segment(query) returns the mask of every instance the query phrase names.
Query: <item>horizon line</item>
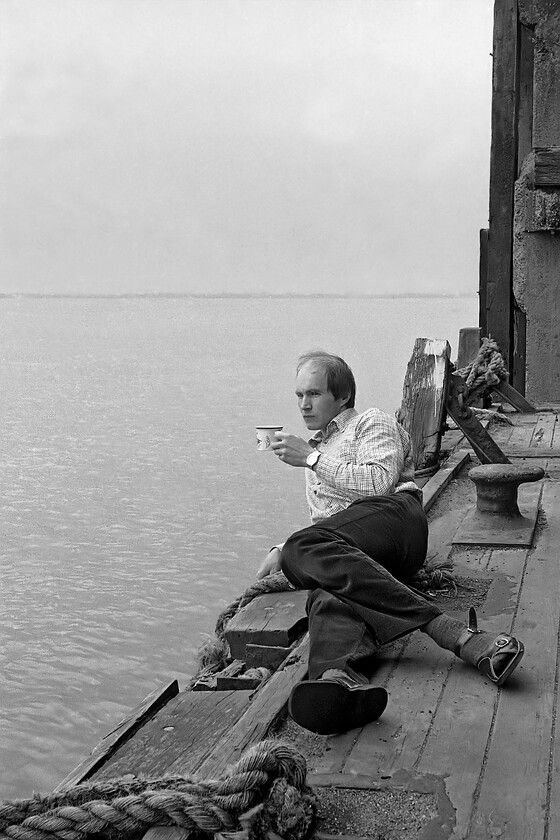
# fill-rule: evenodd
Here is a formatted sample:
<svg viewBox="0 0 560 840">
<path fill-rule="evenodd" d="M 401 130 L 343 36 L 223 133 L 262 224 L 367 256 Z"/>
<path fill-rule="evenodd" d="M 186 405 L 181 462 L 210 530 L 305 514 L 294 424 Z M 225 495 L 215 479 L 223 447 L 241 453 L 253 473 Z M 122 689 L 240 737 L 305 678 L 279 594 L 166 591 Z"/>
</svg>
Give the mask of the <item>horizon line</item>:
<svg viewBox="0 0 560 840">
<path fill-rule="evenodd" d="M 300 298 L 304 299 L 317 298 L 353 299 L 372 298 L 376 299 L 421 298 L 439 298 L 446 297 L 463 298 L 470 297 L 479 291 L 474 292 L 446 293 L 442 292 L 424 293 L 419 292 L 413 293 L 406 292 L 400 293 L 300 293 L 232 292 L 201 293 L 195 292 L 149 292 L 105 293 L 43 292 L 0 292 L 0 298 L 45 298 L 94 299 L 165 298 L 170 299 L 185 298 L 216 299 L 233 298 L 237 299 L 252 298 L 258 299 L 269 298 Z"/>
</svg>

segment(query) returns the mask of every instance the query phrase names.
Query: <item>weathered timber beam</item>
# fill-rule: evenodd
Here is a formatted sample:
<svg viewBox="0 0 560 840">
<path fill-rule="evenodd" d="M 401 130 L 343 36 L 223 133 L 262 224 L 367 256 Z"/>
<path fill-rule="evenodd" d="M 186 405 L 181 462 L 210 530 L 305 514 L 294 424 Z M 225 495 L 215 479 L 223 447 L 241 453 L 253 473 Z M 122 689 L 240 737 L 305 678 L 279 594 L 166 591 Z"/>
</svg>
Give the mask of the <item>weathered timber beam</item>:
<svg viewBox="0 0 560 840">
<path fill-rule="evenodd" d="M 449 388 L 446 407 L 448 413 L 463 432 L 476 454 L 482 463 L 509 463 L 509 460 L 484 428 L 473 412 L 468 406 L 465 399 L 466 387 L 463 379 L 455 373 L 449 377 Z"/>
<path fill-rule="evenodd" d="M 411 437 L 415 471 L 430 470 L 438 463 L 445 409 L 445 401 L 449 368 L 450 346 L 446 340 L 417 338 L 404 380 L 402 401 L 397 418 Z"/>
<path fill-rule="evenodd" d="M 502 381 L 497 385 L 493 386 L 493 390 L 501 395 L 509 404 L 520 412 L 525 413 L 536 413 L 536 408 L 521 394 L 507 382 Z"/>
<path fill-rule="evenodd" d="M 79 784 L 93 776 L 117 751 L 127 741 L 150 719 L 173 698 L 179 694 L 178 680 L 174 680 L 163 688 L 158 688 L 150 694 L 138 705 L 130 713 L 114 730 L 102 739 L 89 756 L 62 781 L 55 789 L 56 791 Z"/>
<path fill-rule="evenodd" d="M 264 594 L 254 599 L 236 614 L 227 624 L 225 634 L 230 650 L 231 656 L 240 660 L 246 660 L 247 644 L 289 648 L 292 644 L 305 630 L 307 626 L 306 601 L 307 592 L 301 591 L 288 591 Z"/>
<path fill-rule="evenodd" d="M 227 734 L 216 743 L 205 759 L 196 770 L 199 774 L 216 778 L 240 758 L 248 747 L 267 736 L 268 732 L 278 719 L 284 715 L 289 696 L 294 685 L 306 677 L 309 648 L 309 636 L 306 634 L 289 655 L 279 670 L 260 688 L 256 691 L 246 711 L 230 729 Z"/>
<path fill-rule="evenodd" d="M 428 511 L 451 481 L 470 460 L 470 453 L 466 450 L 462 449 L 454 453 L 449 458 L 436 474 L 429 479 L 422 489 L 424 511 Z"/>
</svg>

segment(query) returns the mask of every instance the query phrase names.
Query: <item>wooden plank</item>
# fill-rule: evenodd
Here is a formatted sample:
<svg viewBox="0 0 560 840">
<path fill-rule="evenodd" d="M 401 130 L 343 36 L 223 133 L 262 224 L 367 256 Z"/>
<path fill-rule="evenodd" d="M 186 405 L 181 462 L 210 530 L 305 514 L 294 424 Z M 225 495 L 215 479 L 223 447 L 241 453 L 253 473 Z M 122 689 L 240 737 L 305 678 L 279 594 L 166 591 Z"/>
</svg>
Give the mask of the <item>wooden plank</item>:
<svg viewBox="0 0 560 840">
<path fill-rule="evenodd" d="M 433 475 L 422 489 L 424 510 L 427 512 L 451 481 L 470 460 L 470 453 L 466 450 L 460 450 L 450 457 L 434 476 Z"/>
<path fill-rule="evenodd" d="M 496 340 L 506 361 L 506 365 L 511 371 L 512 353 L 512 279 L 513 215 L 514 185 L 517 173 L 517 78 L 516 63 L 518 51 L 518 18 L 517 0 L 502 0 L 494 5 L 493 71 L 492 98 L 492 130 L 490 164 L 490 219 L 488 249 L 488 273 L 486 301 L 486 334 Z"/>
<path fill-rule="evenodd" d="M 532 413 L 536 411 L 535 407 L 518 391 L 506 382 L 502 380 L 501 382 L 494 386 L 494 391 L 498 393 L 511 405 L 519 411 L 522 412 Z"/>
<path fill-rule="evenodd" d="M 216 777 L 223 773 L 229 765 L 238 761 L 248 747 L 264 738 L 274 723 L 285 714 L 285 708 L 291 691 L 294 685 L 306 677 L 309 646 L 309 638 L 307 633 L 279 670 L 255 693 L 250 705 L 245 712 L 221 739 L 214 743 L 213 748 L 197 769 L 202 774 L 208 777 Z M 168 772 L 175 772 L 176 768 L 172 763 Z"/>
<path fill-rule="evenodd" d="M 402 401 L 398 414 L 399 421 L 411 437 L 415 470 L 418 471 L 435 468 L 438 462 L 444 416 L 449 366 L 450 346 L 447 341 L 433 339 L 417 338 L 404 380 Z"/>
<path fill-rule="evenodd" d="M 488 280 L 488 253 L 489 229 L 481 229 L 479 233 L 479 323 L 481 331 L 481 335 L 488 336 L 487 315 L 487 304 L 488 292 L 487 288 Z"/>
<path fill-rule="evenodd" d="M 560 450 L 552 451 L 545 453 L 541 450 L 534 448 L 523 449 L 521 448 L 507 452 L 512 462 L 516 462 L 521 459 L 536 459 L 537 463 L 544 466 L 545 462 L 554 463 L 554 461 L 560 457 Z"/>
<path fill-rule="evenodd" d="M 274 671 L 281 665 L 293 648 L 287 648 L 279 646 L 274 646 L 247 644 L 246 649 L 246 664 L 248 668 L 259 667 L 264 667 Z"/>
<path fill-rule="evenodd" d="M 171 772 L 177 774 L 192 774 L 210 752 L 217 741 L 229 732 L 248 707 L 253 691 L 201 692 L 183 691 L 138 731 L 133 739 L 124 744 L 119 751 L 96 775 L 96 780 L 130 774 L 156 777 Z"/>
<path fill-rule="evenodd" d="M 446 457 L 460 448 L 464 448 L 469 445 L 460 429 L 452 428 L 448 428 L 444 430 L 444 435 L 441 442 L 440 457 Z"/>
<path fill-rule="evenodd" d="M 499 693 L 495 721 L 489 742 L 471 834 L 473 840 L 499 836 L 535 840 L 559 835 L 549 829 L 548 820 L 558 801 L 551 798 L 549 791 L 552 775 L 549 763 L 551 752 L 550 746 L 557 706 L 557 662 L 560 619 L 560 601 L 556 596 L 547 598 L 547 593 L 556 593 L 560 584 L 560 567 L 558 563 L 558 546 L 560 542 L 560 485 L 546 481 L 543 494 L 543 508 L 546 521 L 537 550 L 527 565 L 513 632 L 524 641 L 528 652 L 521 665 L 514 685 Z"/>
<path fill-rule="evenodd" d="M 515 425 L 513 432 L 509 440 L 508 447 L 509 452 L 513 453 L 522 449 L 536 449 L 530 446 L 535 432 L 535 421 L 536 417 L 533 414 L 532 422 L 523 424 L 519 423 Z"/>
<path fill-rule="evenodd" d="M 256 689 L 261 683 L 263 681 L 263 677 L 246 677 L 242 675 L 238 677 L 231 677 L 217 676 L 216 681 L 216 691 L 223 691 L 238 690 L 241 691 L 248 691 Z"/>
<path fill-rule="evenodd" d="M 344 763 L 344 773 L 369 773 L 380 776 L 391 777 L 400 770 L 412 770 L 417 762 L 430 727 L 433 714 L 438 707 L 446 684 L 445 675 L 453 663 L 454 654 L 440 648 L 423 633 L 415 633 L 410 636 L 386 685 L 389 696 L 389 703 L 382 717 L 377 722 L 364 727 Z"/>
<path fill-rule="evenodd" d="M 166 706 L 179 692 L 178 680 L 174 680 L 162 688 L 157 688 L 152 692 L 122 720 L 114 730 L 106 736 L 102 740 L 93 750 L 90 756 L 78 765 L 72 772 L 68 774 L 55 790 L 58 790 L 78 784 L 88 779 L 110 760 L 119 748 L 126 742 L 162 708 Z"/>
<path fill-rule="evenodd" d="M 191 686 L 191 690 L 198 691 L 231 690 L 234 686 L 230 685 L 218 684 L 218 675 L 226 680 L 231 678 L 236 679 L 245 669 L 245 663 L 241 660 L 235 660 L 218 672 L 212 671 L 206 674 L 203 668 L 202 674 L 198 675 L 195 682 Z M 246 686 L 246 688 L 252 688 L 252 686 Z"/>
<path fill-rule="evenodd" d="M 444 778 L 448 794 L 455 809 L 456 819 L 454 837 L 471 839 L 470 826 L 473 803 L 481 776 L 484 771 L 486 748 L 491 737 L 494 713 L 499 697 L 496 687 L 483 678 L 475 669 L 459 660 L 455 660 L 449 674 L 441 700 L 436 710 L 415 769 L 420 772 L 437 774 Z M 482 561 L 481 568 L 505 576 L 510 586 L 507 606 L 498 602 L 496 613 L 485 608 L 478 610 L 482 629 L 497 633 L 511 630 L 512 616 L 507 614 L 515 610 L 520 591 L 522 575 L 528 555 L 527 551 L 497 550 L 474 553 Z M 521 684 L 521 678 L 512 676 L 509 687 L 503 689 L 502 696 Z M 498 773 L 506 784 L 510 783 L 509 765 L 504 765 Z M 501 837 L 524 838 L 522 834 L 502 834 Z M 465 556 L 459 555 L 462 563 Z M 500 804 L 497 797 L 494 804 Z"/>
<path fill-rule="evenodd" d="M 292 644 L 305 630 L 307 626 L 306 604 L 308 592 L 299 590 L 261 595 L 254 599 L 234 616 L 225 628 L 225 635 L 233 658 L 246 660 L 246 648 L 248 644 L 266 645 L 289 648 Z"/>
<path fill-rule="evenodd" d="M 557 426 L 557 415 L 549 413 L 539 413 L 535 425 L 534 431 L 529 448 L 533 448 L 540 451 L 540 455 L 548 455 L 551 448 Z"/>
<path fill-rule="evenodd" d="M 547 147 L 549 148 L 538 147 L 534 149 L 534 187 L 560 187 L 560 146 Z"/>
<path fill-rule="evenodd" d="M 509 457 L 508 444 L 514 430 L 514 426 L 503 423 L 493 423 L 491 429 L 491 435 L 493 439 L 503 452 Z"/>
</svg>

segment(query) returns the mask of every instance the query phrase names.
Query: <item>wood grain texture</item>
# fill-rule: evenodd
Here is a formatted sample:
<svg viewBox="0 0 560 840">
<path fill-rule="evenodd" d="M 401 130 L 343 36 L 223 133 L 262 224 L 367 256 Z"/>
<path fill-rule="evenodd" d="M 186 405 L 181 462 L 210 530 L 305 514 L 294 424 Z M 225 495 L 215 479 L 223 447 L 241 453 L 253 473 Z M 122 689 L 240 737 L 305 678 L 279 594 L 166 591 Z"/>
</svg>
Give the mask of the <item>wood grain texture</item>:
<svg viewBox="0 0 560 840">
<path fill-rule="evenodd" d="M 90 778 L 105 765 L 124 743 L 130 739 L 139 730 L 163 707 L 179 693 L 179 687 L 177 681 L 173 680 L 166 686 L 156 689 L 135 707 L 125 719 L 94 748 L 90 756 L 82 762 L 57 786 L 56 790 L 78 784 Z"/>
<path fill-rule="evenodd" d="M 289 648 L 296 638 L 304 632 L 307 625 L 306 605 L 307 591 L 290 591 L 261 595 L 255 598 L 232 618 L 224 631 L 233 658 L 246 660 L 246 648 L 247 644 Z"/>
<path fill-rule="evenodd" d="M 514 617 L 513 632 L 525 642 L 527 652 L 514 682 L 499 693 L 496 705 L 496 714 L 489 742 L 477 800 L 471 835 L 474 840 L 493 838 L 500 828 L 504 837 L 522 837 L 527 840 L 558 836 L 557 832 L 550 832 L 547 822 L 557 806 L 549 794 L 554 774 L 549 763 L 551 754 L 555 755 L 556 739 L 553 727 L 557 706 L 557 659 L 560 618 L 560 600 L 556 595 L 560 582 L 560 566 L 558 562 L 558 546 L 560 542 L 560 486 L 554 482 L 546 482 L 543 495 L 543 508 L 547 526 L 541 534 L 537 551 L 529 557 L 522 583 L 517 611 Z"/>
<path fill-rule="evenodd" d="M 438 462 L 442 433 L 442 427 L 445 414 L 445 403 L 449 370 L 450 346 L 448 341 L 422 338 L 417 338 L 404 380 L 402 402 L 397 418 L 411 437 L 415 470 L 424 470 L 435 466 Z"/>
<path fill-rule="evenodd" d="M 228 733 L 247 708 L 253 692 L 247 691 L 205 692 L 184 691 L 171 701 L 121 748 L 116 756 L 106 764 L 96 778 L 102 779 L 129 774 L 157 777 L 166 773 L 187 774 L 194 773 L 217 741 Z"/>
</svg>

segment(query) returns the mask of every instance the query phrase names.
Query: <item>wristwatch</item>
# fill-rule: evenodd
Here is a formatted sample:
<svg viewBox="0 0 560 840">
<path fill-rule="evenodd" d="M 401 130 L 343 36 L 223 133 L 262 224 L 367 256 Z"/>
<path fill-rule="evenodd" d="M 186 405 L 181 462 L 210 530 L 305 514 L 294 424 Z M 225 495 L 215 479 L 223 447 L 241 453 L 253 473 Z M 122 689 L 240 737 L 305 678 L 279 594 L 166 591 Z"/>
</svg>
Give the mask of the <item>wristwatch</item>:
<svg viewBox="0 0 560 840">
<path fill-rule="evenodd" d="M 306 461 L 307 466 L 312 470 L 319 459 L 321 454 L 317 449 L 315 449 L 307 456 Z"/>
</svg>

